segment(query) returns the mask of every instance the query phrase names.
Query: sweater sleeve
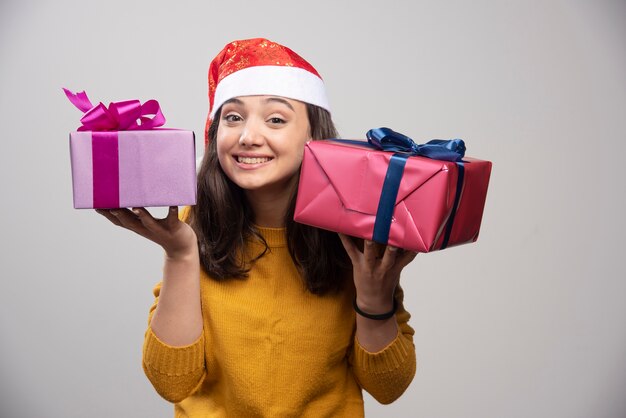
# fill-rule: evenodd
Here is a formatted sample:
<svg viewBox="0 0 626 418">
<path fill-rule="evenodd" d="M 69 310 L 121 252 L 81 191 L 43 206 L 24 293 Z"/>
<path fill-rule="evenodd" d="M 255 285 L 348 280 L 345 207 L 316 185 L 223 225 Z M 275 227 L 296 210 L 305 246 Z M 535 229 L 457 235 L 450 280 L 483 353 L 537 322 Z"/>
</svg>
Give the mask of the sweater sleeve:
<svg viewBox="0 0 626 418">
<path fill-rule="evenodd" d="M 386 347 L 377 353 L 370 353 L 362 347 L 355 336 L 350 360 L 357 382 L 380 403 L 388 404 L 394 401 L 402 395 L 413 379 L 416 369 L 416 358 L 413 340 L 414 330 L 408 323 L 410 315 L 404 308 L 403 301 L 404 291 L 398 285 L 395 296 L 398 306 L 396 317 L 399 329 L 397 337 Z"/>
<path fill-rule="evenodd" d="M 159 340 L 149 325 L 145 336 L 143 348 L 143 370 L 157 392 L 165 399 L 174 403 L 179 402 L 191 395 L 199 388 L 206 374 L 204 350 L 204 333 L 192 344 L 179 347 L 171 346 Z M 157 305 L 161 287 L 161 282 L 154 288 L 155 302 L 150 310 L 149 319 L 149 324 Z"/>
</svg>

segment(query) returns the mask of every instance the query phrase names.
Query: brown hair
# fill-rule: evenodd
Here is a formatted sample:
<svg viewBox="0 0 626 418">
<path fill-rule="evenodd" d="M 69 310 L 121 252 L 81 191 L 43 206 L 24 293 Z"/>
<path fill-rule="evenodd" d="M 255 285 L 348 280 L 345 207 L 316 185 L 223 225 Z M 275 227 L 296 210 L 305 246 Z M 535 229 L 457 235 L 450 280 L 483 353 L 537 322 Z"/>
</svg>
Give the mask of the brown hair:
<svg viewBox="0 0 626 418">
<path fill-rule="evenodd" d="M 200 255 L 200 263 L 209 276 L 216 280 L 237 279 L 245 278 L 254 262 L 266 254 L 269 249 L 268 245 L 252 222 L 253 215 L 242 189 L 231 181 L 224 173 L 218 160 L 216 145 L 216 136 L 221 113 L 220 108 L 216 113 L 207 131 L 208 145 L 198 175 L 197 204 L 191 208 L 189 222 L 197 235 Z M 352 266 L 337 234 L 302 224 L 293 221 L 297 191 L 296 186 L 285 216 L 285 220 L 288 249 L 295 265 L 299 269 L 307 289 L 314 294 L 322 294 L 340 290 Z M 310 104 L 306 104 L 311 136 L 314 140 L 337 137 L 337 132 L 328 111 Z M 265 249 L 250 260 L 245 260 L 243 256 L 245 243 L 251 239 L 256 239 L 263 243 Z"/>
</svg>

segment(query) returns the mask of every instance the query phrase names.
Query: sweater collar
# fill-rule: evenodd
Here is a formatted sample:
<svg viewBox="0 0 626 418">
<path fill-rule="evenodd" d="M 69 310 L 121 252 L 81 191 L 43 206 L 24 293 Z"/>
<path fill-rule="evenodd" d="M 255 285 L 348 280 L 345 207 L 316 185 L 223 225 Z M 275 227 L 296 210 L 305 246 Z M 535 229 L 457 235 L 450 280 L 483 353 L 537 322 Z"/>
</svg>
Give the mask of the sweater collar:
<svg viewBox="0 0 626 418">
<path fill-rule="evenodd" d="M 287 245 L 286 228 L 275 228 L 255 226 L 266 241 L 269 247 L 283 247 Z"/>
</svg>

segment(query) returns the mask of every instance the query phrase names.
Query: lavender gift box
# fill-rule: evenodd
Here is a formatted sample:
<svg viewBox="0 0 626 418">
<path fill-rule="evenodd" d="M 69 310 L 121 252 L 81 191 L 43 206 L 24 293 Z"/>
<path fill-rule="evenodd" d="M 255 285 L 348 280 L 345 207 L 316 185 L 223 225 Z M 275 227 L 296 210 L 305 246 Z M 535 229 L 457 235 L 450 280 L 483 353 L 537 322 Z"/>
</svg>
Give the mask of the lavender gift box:
<svg viewBox="0 0 626 418">
<path fill-rule="evenodd" d="M 74 208 L 105 208 L 175 206 L 194 205 L 196 201 L 195 140 L 193 131 L 181 130 L 156 129 L 147 131 L 92 132 L 88 131 L 70 133 L 70 149 L 74 204 Z"/>
<path fill-rule="evenodd" d="M 70 151 L 74 204 L 74 208 L 108 208 L 174 206 L 195 205 L 196 199 L 195 137 L 193 131 L 161 128 L 165 120 L 157 100 L 150 100 L 142 104 L 137 100 L 110 103 L 108 108 L 101 103 L 94 107 L 84 92 L 75 94 L 64 88 L 69 100 L 84 113 L 79 130 L 70 133 Z"/>
</svg>

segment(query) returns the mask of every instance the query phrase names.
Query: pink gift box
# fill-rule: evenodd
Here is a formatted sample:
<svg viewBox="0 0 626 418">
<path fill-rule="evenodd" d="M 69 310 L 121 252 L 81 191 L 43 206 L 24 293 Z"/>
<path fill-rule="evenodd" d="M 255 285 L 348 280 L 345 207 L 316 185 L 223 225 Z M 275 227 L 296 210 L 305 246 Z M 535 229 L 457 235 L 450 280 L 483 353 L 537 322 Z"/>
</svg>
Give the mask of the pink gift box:
<svg viewBox="0 0 626 418">
<path fill-rule="evenodd" d="M 491 169 L 491 162 L 468 157 L 464 158 L 460 168 L 458 163 L 414 156 L 408 158 L 401 180 L 391 219 L 387 244 L 417 252 L 427 252 L 476 241 L 479 233 Z M 324 140 L 310 142 L 306 145 L 301 171 L 294 221 L 372 241 L 381 194 L 392 152 L 374 150 L 369 147 Z"/>
<path fill-rule="evenodd" d="M 74 208 L 110 208 L 172 206 L 195 205 L 196 199 L 195 138 L 193 131 L 170 129 L 154 129 L 150 130 L 106 131 L 79 131 L 70 133 L 70 149 L 74 204 Z"/>
</svg>

